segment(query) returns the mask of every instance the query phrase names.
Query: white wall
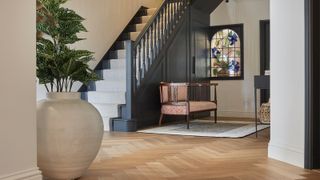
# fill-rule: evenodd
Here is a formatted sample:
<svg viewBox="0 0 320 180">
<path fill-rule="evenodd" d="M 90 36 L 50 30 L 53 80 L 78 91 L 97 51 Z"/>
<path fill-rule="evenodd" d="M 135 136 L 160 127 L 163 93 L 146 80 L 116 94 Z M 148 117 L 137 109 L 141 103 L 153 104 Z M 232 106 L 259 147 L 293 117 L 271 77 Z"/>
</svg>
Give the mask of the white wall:
<svg viewBox="0 0 320 180">
<path fill-rule="evenodd" d="M 269 19 L 269 0 L 230 0 L 229 3 L 222 2 L 219 6 L 210 16 L 211 26 L 244 23 L 244 80 L 218 81 L 219 84 L 218 89 L 218 99 L 219 105 L 218 116 L 227 117 L 254 117 L 254 102 L 253 79 L 254 75 L 260 75 L 260 32 L 259 21 L 262 20 Z"/>
<path fill-rule="evenodd" d="M 269 157 L 290 163 L 298 166 L 303 167 L 304 161 L 304 110 L 305 106 L 304 89 L 304 80 L 305 76 L 304 65 L 305 54 L 304 7 L 304 0 L 271 0 L 270 6 L 271 26 L 271 111 L 271 139 L 269 145 Z"/>
<path fill-rule="evenodd" d="M 35 73 L 35 23 L 36 19 L 35 14 L 36 0 L 2 0 L 0 7 L 0 21 L 2 25 L 0 29 L 0 80 L 1 84 L 0 103 L 0 179 L 18 179 L 41 180 L 40 170 L 38 171 L 36 159 L 36 106 Z"/>
<path fill-rule="evenodd" d="M 93 68 L 111 46 L 126 26 L 130 20 L 141 6 L 157 8 L 163 0 L 96 0 L 92 1 L 84 0 L 69 0 L 65 6 L 76 11 L 79 14 L 87 20 L 83 21 L 85 26 L 89 32 L 83 34 L 82 36 L 86 37 L 88 39 L 77 44 L 77 48 L 82 48 L 90 50 L 95 52 L 95 59 L 98 60 L 94 62 L 90 62 Z"/>
<path fill-rule="evenodd" d="M 100 60 L 101 60 L 103 56 L 112 45 L 123 30 L 141 6 L 152 8 L 157 8 L 161 4 L 162 0 L 96 0 L 92 1 L 88 0 L 70 0 L 65 6 L 76 11 L 80 15 L 85 18 L 84 24 L 88 31 L 87 32 L 79 36 L 87 38 L 87 39 L 76 44 L 76 48 L 86 49 L 95 52 L 94 59 L 95 57 L 95 61 L 88 62 L 91 68 L 95 67 Z M 39 86 L 37 92 L 37 99 L 39 100 L 45 98 L 46 91 L 44 87 Z M 80 84 L 74 84 L 74 90 L 77 90 L 79 88 Z"/>
</svg>

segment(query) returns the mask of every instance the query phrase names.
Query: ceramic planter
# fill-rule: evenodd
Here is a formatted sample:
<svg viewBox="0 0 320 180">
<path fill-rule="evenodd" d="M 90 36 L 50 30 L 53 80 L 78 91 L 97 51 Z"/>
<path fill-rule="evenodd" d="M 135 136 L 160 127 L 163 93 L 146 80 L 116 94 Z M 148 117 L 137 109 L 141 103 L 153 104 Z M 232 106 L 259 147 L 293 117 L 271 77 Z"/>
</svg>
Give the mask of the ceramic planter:
<svg viewBox="0 0 320 180">
<path fill-rule="evenodd" d="M 47 99 L 39 102 L 37 108 L 37 131 L 38 153 L 38 165 L 44 176 L 54 179 L 74 179 L 80 177 L 88 168 L 96 156 L 100 148 L 103 135 L 103 123 L 102 118 L 98 111 L 89 103 L 80 99 L 80 93 L 47 93 Z"/>
</svg>

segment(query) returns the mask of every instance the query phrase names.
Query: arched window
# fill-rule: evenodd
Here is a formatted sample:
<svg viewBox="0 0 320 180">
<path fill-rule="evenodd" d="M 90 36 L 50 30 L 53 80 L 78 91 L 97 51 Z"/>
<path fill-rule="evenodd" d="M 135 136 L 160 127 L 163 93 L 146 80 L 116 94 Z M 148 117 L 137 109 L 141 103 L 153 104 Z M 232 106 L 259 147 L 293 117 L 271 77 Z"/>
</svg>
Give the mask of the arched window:
<svg viewBox="0 0 320 180">
<path fill-rule="evenodd" d="M 210 74 L 211 78 L 216 79 L 228 80 L 229 79 L 243 79 L 244 66 L 243 65 L 243 32 L 242 34 L 243 25 L 230 25 L 226 26 L 216 26 L 212 28 L 211 49 L 210 70 Z"/>
</svg>

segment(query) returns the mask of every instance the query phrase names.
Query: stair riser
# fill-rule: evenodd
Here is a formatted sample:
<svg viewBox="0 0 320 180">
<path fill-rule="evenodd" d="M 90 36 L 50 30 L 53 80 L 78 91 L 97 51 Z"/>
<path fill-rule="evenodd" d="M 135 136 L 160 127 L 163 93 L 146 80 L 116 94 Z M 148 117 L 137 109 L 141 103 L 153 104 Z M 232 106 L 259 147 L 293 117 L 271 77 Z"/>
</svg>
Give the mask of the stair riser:
<svg viewBox="0 0 320 180">
<path fill-rule="evenodd" d="M 111 69 L 126 69 L 126 64 L 124 59 L 119 59 L 115 60 L 111 60 L 110 62 L 110 65 Z"/>
<path fill-rule="evenodd" d="M 130 40 L 135 41 L 139 35 L 141 33 L 139 32 L 131 32 L 130 35 Z"/>
<path fill-rule="evenodd" d="M 119 82 L 109 82 L 103 81 L 91 82 L 88 86 L 88 91 L 93 91 L 110 92 L 125 92 L 126 90 L 126 85 L 124 80 L 119 80 Z M 119 83 L 120 82 L 122 83 Z"/>
<path fill-rule="evenodd" d="M 149 16 L 153 15 L 156 11 L 158 9 L 154 8 L 149 8 L 151 9 L 143 9 L 139 11 L 137 15 L 140 16 Z"/>
<path fill-rule="evenodd" d="M 92 103 L 95 107 L 100 113 L 102 117 L 119 117 L 119 109 L 117 104 L 109 105 L 111 104 L 96 104 Z"/>
<path fill-rule="evenodd" d="M 91 103 L 97 103 L 114 104 L 125 104 L 125 93 L 121 93 L 103 92 L 99 92 L 89 91 L 87 94 L 87 100 Z"/>
<path fill-rule="evenodd" d="M 95 89 L 96 91 L 100 91 L 109 92 L 107 91 L 114 92 L 125 92 L 126 90 L 126 85 L 124 81 L 123 82 L 121 81 L 116 82 L 104 81 L 97 81 L 95 84 Z"/>
<path fill-rule="evenodd" d="M 124 50 L 118 50 L 110 52 L 108 58 L 111 59 L 125 59 L 126 57 L 126 51 Z"/>
<path fill-rule="evenodd" d="M 147 9 L 147 14 L 150 16 L 154 15 L 157 10 L 157 8 L 149 8 L 151 9 Z"/>
<path fill-rule="evenodd" d="M 116 51 L 117 50 L 125 49 L 125 42 L 123 41 L 118 41 L 113 45 L 112 50 Z"/>
<path fill-rule="evenodd" d="M 107 59 L 102 62 L 102 69 L 109 70 L 121 70 L 121 68 L 124 72 L 126 68 L 126 66 L 125 59 Z M 101 77 L 102 78 L 103 78 L 102 74 Z"/>
<path fill-rule="evenodd" d="M 126 30 L 126 32 L 135 32 L 142 31 L 146 24 L 133 24 L 135 25 L 130 25 Z"/>
<path fill-rule="evenodd" d="M 126 77 L 126 73 L 125 68 L 121 69 L 108 69 L 104 70 L 96 71 L 98 75 L 100 75 L 103 80 L 108 80 L 121 81 L 125 81 Z"/>
<path fill-rule="evenodd" d="M 120 38 L 117 40 L 124 41 L 130 40 L 130 35 L 128 34 L 122 34 Z"/>
<path fill-rule="evenodd" d="M 124 40 L 128 40 L 135 41 L 140 34 L 140 32 L 129 32 L 129 33 L 122 35 L 121 40 L 126 41 Z"/>
<path fill-rule="evenodd" d="M 145 26 L 145 24 L 138 24 L 130 26 L 126 29 L 126 31 L 127 33 L 132 32 L 141 32 Z M 127 35 L 125 36 L 124 36 L 120 39 L 125 40 L 127 40 L 133 37 L 131 35 L 131 37 Z M 164 23 L 157 23 L 157 26 L 162 27 L 163 27 L 163 31 L 164 31 L 165 25 Z M 167 28 L 169 28 L 169 23 L 165 23 L 167 24 Z"/>
<path fill-rule="evenodd" d="M 134 18 L 133 23 L 137 24 L 146 23 L 148 22 L 151 17 L 152 16 L 141 16 L 143 17 L 138 17 Z"/>
</svg>

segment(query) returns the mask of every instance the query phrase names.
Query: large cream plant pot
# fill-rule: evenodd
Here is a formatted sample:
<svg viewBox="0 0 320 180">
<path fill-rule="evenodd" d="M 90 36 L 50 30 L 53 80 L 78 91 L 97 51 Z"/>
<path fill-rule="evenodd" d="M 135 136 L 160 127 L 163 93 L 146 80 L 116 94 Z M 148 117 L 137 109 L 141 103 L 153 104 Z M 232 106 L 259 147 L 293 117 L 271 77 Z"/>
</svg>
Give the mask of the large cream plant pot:
<svg viewBox="0 0 320 180">
<path fill-rule="evenodd" d="M 80 93 L 47 93 L 47 99 L 39 102 L 37 108 L 37 130 L 38 152 L 38 165 L 44 176 L 53 179 L 74 179 L 80 177 L 88 168 L 96 156 L 100 148 L 103 135 L 103 122 L 100 114 L 92 105 L 80 99 Z"/>
</svg>

